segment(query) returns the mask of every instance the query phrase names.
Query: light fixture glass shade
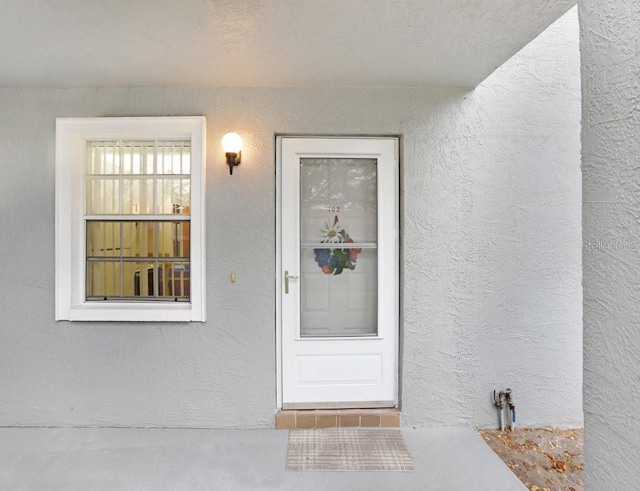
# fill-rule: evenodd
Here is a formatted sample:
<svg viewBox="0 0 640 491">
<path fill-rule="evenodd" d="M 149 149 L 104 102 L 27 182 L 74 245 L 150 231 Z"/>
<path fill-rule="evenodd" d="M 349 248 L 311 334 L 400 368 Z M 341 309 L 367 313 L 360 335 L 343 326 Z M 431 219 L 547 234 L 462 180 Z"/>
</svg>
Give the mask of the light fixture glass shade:
<svg viewBox="0 0 640 491">
<path fill-rule="evenodd" d="M 224 135 L 222 139 L 222 146 L 225 153 L 239 153 L 242 148 L 242 140 L 240 136 L 236 133 L 231 132 Z"/>
</svg>

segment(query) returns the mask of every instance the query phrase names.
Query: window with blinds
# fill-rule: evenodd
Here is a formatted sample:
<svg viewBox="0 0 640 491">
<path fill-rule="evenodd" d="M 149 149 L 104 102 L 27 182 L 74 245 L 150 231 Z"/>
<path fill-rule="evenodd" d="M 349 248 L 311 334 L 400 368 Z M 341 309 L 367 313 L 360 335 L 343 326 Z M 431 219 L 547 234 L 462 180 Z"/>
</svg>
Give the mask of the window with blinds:
<svg viewBox="0 0 640 491">
<path fill-rule="evenodd" d="M 86 227 L 86 299 L 96 301 L 131 299 L 138 300 L 163 300 L 188 301 L 190 293 L 190 220 L 191 194 L 190 163 L 191 147 L 189 141 L 121 141 L 91 141 L 87 143 L 87 167 L 85 175 L 86 201 L 85 223 Z"/>
<path fill-rule="evenodd" d="M 63 321 L 117 321 L 204 322 L 206 318 L 206 254 L 205 247 L 206 175 L 206 119 L 201 116 L 169 117 L 57 118 L 56 123 L 56 278 L 55 319 Z"/>
</svg>

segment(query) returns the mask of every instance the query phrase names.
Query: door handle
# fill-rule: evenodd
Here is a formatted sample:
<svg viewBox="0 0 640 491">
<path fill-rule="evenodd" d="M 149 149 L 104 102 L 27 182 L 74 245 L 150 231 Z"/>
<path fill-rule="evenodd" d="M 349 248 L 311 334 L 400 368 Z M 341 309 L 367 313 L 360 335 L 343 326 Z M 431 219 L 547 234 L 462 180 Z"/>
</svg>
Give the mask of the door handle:
<svg viewBox="0 0 640 491">
<path fill-rule="evenodd" d="M 289 275 L 288 271 L 286 270 L 285 269 L 284 276 L 285 290 L 285 294 L 288 294 L 289 292 L 289 280 L 292 279 L 296 279 L 296 280 L 300 277 L 298 276 Z"/>
</svg>

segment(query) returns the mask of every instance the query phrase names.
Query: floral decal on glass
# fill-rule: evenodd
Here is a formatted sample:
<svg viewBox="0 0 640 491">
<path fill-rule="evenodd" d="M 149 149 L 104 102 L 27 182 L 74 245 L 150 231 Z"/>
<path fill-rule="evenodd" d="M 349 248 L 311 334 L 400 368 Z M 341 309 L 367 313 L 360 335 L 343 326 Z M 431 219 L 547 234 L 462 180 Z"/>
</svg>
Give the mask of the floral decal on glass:
<svg viewBox="0 0 640 491">
<path fill-rule="evenodd" d="M 358 256 L 362 250 L 361 248 L 319 248 L 314 250 L 315 256 L 315 260 L 325 274 L 334 275 L 341 274 L 345 269 L 354 270 Z M 332 220 L 328 220 L 322 230 L 322 243 L 331 244 L 353 244 L 354 242 L 349 236 L 340 224 L 337 216 Z"/>
</svg>

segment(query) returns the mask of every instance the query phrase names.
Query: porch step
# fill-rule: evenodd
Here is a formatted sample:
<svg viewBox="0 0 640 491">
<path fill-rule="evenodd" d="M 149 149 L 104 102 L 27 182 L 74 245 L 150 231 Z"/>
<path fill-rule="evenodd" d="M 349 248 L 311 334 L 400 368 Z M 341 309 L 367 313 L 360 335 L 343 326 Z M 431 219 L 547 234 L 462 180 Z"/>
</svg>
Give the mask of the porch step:
<svg viewBox="0 0 640 491">
<path fill-rule="evenodd" d="M 275 417 L 276 429 L 302 429 L 348 427 L 400 427 L 400 412 L 396 409 L 340 409 L 318 410 L 277 410 Z"/>
</svg>

